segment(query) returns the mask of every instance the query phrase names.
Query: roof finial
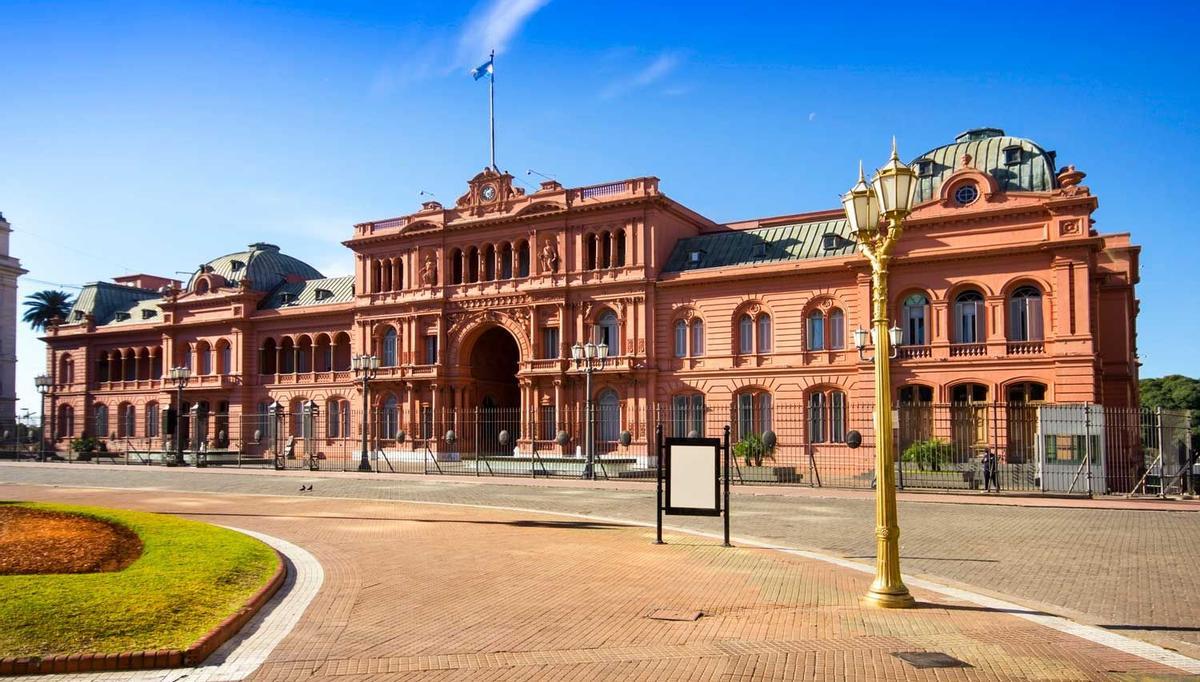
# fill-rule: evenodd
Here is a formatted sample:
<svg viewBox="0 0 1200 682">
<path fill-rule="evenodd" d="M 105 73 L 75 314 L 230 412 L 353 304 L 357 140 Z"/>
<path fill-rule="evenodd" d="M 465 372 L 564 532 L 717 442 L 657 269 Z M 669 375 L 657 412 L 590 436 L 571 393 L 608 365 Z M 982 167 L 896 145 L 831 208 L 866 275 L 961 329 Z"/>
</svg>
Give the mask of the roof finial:
<svg viewBox="0 0 1200 682">
<path fill-rule="evenodd" d="M 897 148 L 897 143 L 896 138 L 893 134 L 892 138 L 892 142 L 891 159 L 899 161 L 899 158 Z"/>
<path fill-rule="evenodd" d="M 865 183 L 865 178 L 863 166 L 863 162 L 860 158 L 859 163 L 859 182 Z"/>
</svg>

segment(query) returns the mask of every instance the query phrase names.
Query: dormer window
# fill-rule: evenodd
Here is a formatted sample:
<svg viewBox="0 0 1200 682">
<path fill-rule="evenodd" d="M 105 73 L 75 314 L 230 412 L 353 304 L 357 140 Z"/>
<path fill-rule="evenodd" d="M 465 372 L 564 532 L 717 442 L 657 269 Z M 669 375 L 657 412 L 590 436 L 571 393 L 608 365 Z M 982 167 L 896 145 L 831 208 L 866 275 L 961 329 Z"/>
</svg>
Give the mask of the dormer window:
<svg viewBox="0 0 1200 682">
<path fill-rule="evenodd" d="M 688 268 L 695 268 L 699 267 L 702 261 L 704 253 L 702 250 L 691 250 L 688 255 Z"/>
<path fill-rule="evenodd" d="M 926 159 L 921 159 L 916 162 L 917 172 L 919 177 L 932 177 L 934 174 L 934 164 L 932 160 Z"/>
<path fill-rule="evenodd" d="M 295 294 L 288 292 L 282 292 L 278 294 L 278 298 L 281 304 L 285 305 L 289 305 L 295 303 L 297 299 Z"/>
<path fill-rule="evenodd" d="M 332 291 L 328 289 L 319 288 L 315 290 L 315 300 L 319 301 L 328 299 L 332 297 L 333 295 Z"/>
<path fill-rule="evenodd" d="M 841 239 L 839 235 L 835 233 L 826 233 L 822 235 L 822 249 L 826 251 L 830 251 L 838 249 L 841 245 Z"/>
<path fill-rule="evenodd" d="M 81 311 L 76 311 L 75 310 L 73 319 L 76 321 L 82 321 L 84 317 L 84 313 Z"/>
<path fill-rule="evenodd" d="M 753 245 L 751 257 L 755 259 L 764 259 L 767 255 L 767 244 L 764 242 L 759 242 Z"/>
<path fill-rule="evenodd" d="M 241 271 L 245 266 L 245 262 L 238 260 L 232 260 L 230 264 L 231 271 L 236 272 Z"/>
<path fill-rule="evenodd" d="M 1022 148 L 1017 145 L 1006 147 L 1003 151 L 1004 155 L 1004 161 L 1005 165 L 1015 165 L 1021 163 L 1022 157 Z"/>
<path fill-rule="evenodd" d="M 144 320 L 153 318 L 157 316 L 157 311 L 150 309 L 142 309 L 142 319 Z"/>
<path fill-rule="evenodd" d="M 131 317 L 128 312 L 118 312 L 114 314 L 117 321 L 128 321 Z"/>
</svg>

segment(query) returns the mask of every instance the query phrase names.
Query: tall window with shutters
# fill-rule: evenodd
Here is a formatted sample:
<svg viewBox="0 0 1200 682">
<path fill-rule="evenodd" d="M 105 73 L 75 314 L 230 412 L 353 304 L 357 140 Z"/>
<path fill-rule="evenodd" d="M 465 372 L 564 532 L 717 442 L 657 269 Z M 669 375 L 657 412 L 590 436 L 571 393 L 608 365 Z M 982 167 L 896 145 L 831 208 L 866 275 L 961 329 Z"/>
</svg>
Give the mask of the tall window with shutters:
<svg viewBox="0 0 1200 682">
<path fill-rule="evenodd" d="M 1042 308 L 1042 296 L 1040 290 L 1032 286 L 1023 286 L 1014 291 L 1009 300 L 1009 341 L 1039 341 L 1044 339 Z"/>
<path fill-rule="evenodd" d="M 955 335 L 954 342 L 962 344 L 969 344 L 982 343 L 985 337 L 983 329 L 984 315 L 983 297 L 978 291 L 969 290 L 961 293 L 955 298 L 954 313 L 954 325 Z"/>
</svg>

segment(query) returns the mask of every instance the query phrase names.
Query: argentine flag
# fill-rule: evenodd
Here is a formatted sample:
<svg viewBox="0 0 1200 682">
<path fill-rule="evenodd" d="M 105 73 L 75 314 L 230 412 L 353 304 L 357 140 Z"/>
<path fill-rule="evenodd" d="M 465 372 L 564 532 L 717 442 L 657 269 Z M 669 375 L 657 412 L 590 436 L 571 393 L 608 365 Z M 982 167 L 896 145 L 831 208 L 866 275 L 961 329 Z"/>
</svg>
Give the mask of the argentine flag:
<svg viewBox="0 0 1200 682">
<path fill-rule="evenodd" d="M 472 70 L 471 74 L 476 81 L 486 76 L 492 77 L 494 69 L 493 62 L 494 58 L 490 58 L 487 62 Z"/>
</svg>

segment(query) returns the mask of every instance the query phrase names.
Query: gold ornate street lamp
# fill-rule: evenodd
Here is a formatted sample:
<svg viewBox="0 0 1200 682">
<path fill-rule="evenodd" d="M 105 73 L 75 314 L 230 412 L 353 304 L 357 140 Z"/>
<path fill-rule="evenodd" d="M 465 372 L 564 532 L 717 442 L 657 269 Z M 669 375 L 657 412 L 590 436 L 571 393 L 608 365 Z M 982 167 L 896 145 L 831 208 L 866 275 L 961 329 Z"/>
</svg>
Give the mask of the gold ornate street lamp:
<svg viewBox="0 0 1200 682">
<path fill-rule="evenodd" d="M 901 577 L 898 540 L 899 534 L 895 496 L 895 477 L 890 375 L 891 344 L 899 345 L 902 338 L 896 329 L 888 330 L 888 300 L 887 277 L 891 253 L 902 231 L 903 220 L 911 211 L 917 184 L 917 174 L 900 160 L 893 137 L 891 158 L 876 174 L 868 187 L 860 164 L 860 179 L 842 199 L 844 209 L 860 250 L 870 263 L 872 275 L 872 326 L 870 334 L 876 346 L 874 359 L 875 399 L 874 421 L 876 448 L 876 539 L 877 549 L 876 576 L 865 598 L 866 603 L 888 608 L 912 607 L 914 601 Z M 860 332 L 855 335 L 860 352 L 866 335 Z"/>
</svg>

